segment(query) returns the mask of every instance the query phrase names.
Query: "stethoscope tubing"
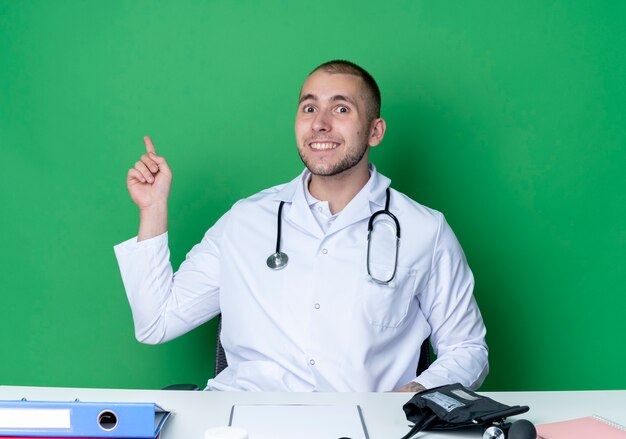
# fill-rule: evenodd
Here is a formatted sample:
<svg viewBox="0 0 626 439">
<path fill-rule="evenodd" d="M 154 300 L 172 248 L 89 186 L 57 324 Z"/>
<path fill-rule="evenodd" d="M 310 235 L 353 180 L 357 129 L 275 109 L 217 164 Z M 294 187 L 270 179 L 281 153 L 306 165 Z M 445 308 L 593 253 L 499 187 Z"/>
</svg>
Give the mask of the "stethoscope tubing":
<svg viewBox="0 0 626 439">
<path fill-rule="evenodd" d="M 276 249 L 276 253 L 280 253 L 280 244 L 282 233 L 282 210 L 285 203 L 284 201 L 281 201 L 279 207 L 277 217 L 277 234 Z"/>
<path fill-rule="evenodd" d="M 366 264 L 367 272 L 371 279 L 375 282 L 382 285 L 388 285 L 395 277 L 397 269 L 397 264 L 399 252 L 399 245 L 401 229 L 399 221 L 395 215 L 389 210 L 390 196 L 389 186 L 386 190 L 386 199 L 385 208 L 372 214 L 368 222 L 368 233 L 367 238 L 368 244 L 367 251 Z M 370 258 L 371 236 L 373 229 L 375 218 L 381 215 L 386 215 L 390 217 L 395 224 L 396 236 L 395 256 L 394 263 L 394 268 L 393 272 L 388 280 L 382 280 L 378 279 L 372 275 L 370 265 Z"/>
</svg>

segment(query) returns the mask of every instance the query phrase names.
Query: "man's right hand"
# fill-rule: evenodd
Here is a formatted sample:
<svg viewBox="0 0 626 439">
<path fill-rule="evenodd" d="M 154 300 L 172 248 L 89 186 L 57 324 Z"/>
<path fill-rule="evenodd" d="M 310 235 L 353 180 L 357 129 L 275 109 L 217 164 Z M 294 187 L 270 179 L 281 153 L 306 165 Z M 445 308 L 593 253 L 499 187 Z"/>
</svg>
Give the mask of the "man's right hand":
<svg viewBox="0 0 626 439">
<path fill-rule="evenodd" d="M 149 136 L 144 136 L 146 152 L 127 173 L 127 187 L 132 200 L 140 208 L 140 224 L 138 236 L 139 241 L 159 235 L 167 231 L 167 206 L 172 180 L 172 173 L 164 157 L 158 156 L 154 146 Z"/>
</svg>

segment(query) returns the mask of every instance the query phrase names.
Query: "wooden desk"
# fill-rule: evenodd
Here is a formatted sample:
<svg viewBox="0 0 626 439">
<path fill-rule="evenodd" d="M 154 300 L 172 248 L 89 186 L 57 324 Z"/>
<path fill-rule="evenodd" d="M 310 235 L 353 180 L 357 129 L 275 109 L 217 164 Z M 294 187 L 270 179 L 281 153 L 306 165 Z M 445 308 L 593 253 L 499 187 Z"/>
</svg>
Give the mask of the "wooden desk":
<svg viewBox="0 0 626 439">
<path fill-rule="evenodd" d="M 161 435 L 161 439 L 203 439 L 203 433 L 207 428 L 227 425 L 232 404 L 287 404 L 291 403 L 310 404 L 360 404 L 371 439 L 397 439 L 407 433 L 409 429 L 402 407 L 412 394 L 392 393 L 259 393 L 237 392 L 168 391 L 28 387 L 14 386 L 0 386 L 0 399 L 67 400 L 78 398 L 85 401 L 133 401 L 154 402 L 175 412 Z M 550 422 L 595 414 L 603 416 L 626 426 L 626 390 L 618 391 L 509 392 L 480 392 L 498 401 L 508 404 L 528 405 L 532 409 L 522 417 L 536 423 Z M 478 438 L 477 434 L 453 432 L 443 433 L 422 433 L 417 437 L 448 438 Z"/>
</svg>

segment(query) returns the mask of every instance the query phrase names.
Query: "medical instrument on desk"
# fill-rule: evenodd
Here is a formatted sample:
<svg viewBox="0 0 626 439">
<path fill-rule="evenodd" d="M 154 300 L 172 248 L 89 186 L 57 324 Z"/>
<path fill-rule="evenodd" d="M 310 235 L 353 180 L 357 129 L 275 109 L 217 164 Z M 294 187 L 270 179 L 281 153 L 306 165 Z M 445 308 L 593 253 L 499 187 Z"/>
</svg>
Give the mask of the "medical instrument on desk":
<svg viewBox="0 0 626 439">
<path fill-rule="evenodd" d="M 526 420 L 518 420 L 512 423 L 505 421 L 508 417 L 518 415 L 529 411 L 529 406 L 509 405 L 501 403 L 465 387 L 459 383 L 454 383 L 429 389 L 415 394 L 403 407 L 407 420 L 414 424 L 406 435 L 400 439 L 409 439 L 419 432 L 459 429 L 472 429 L 483 426 L 483 439 L 537 439 L 536 429 L 532 423 Z"/>
<path fill-rule="evenodd" d="M 393 213 L 389 212 L 390 193 L 390 189 L 386 188 L 386 199 L 385 208 L 374 213 L 370 218 L 368 224 L 368 234 L 367 238 L 368 242 L 366 263 L 368 274 L 373 281 L 380 284 L 389 284 L 396 275 L 399 248 L 400 234 L 400 225 L 398 220 Z M 385 215 L 392 219 L 395 225 L 395 232 L 396 236 L 395 249 L 394 268 L 391 276 L 387 279 L 378 279 L 372 274 L 370 266 L 370 258 L 371 236 L 373 231 L 375 218 L 382 215 Z M 284 201 L 281 201 L 278 211 L 277 236 L 276 251 L 267 258 L 266 263 L 270 269 L 279 270 L 285 267 L 288 263 L 289 258 L 285 253 L 280 251 L 282 212 Z"/>
<path fill-rule="evenodd" d="M 497 422 L 486 428 L 483 434 L 483 439 L 541 439 L 537 434 L 535 426 L 529 421 L 524 419 L 520 419 L 513 422 Z"/>
</svg>

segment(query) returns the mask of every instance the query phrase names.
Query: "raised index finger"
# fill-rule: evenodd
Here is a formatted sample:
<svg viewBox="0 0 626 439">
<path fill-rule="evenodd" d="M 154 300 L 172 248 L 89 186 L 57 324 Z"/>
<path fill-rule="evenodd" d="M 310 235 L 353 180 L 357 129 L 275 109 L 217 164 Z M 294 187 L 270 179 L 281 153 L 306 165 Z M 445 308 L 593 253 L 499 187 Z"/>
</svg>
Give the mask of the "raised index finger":
<svg viewBox="0 0 626 439">
<path fill-rule="evenodd" d="M 156 154 L 156 151 L 154 146 L 149 136 L 144 136 L 144 143 L 146 147 L 146 152 Z"/>
</svg>

